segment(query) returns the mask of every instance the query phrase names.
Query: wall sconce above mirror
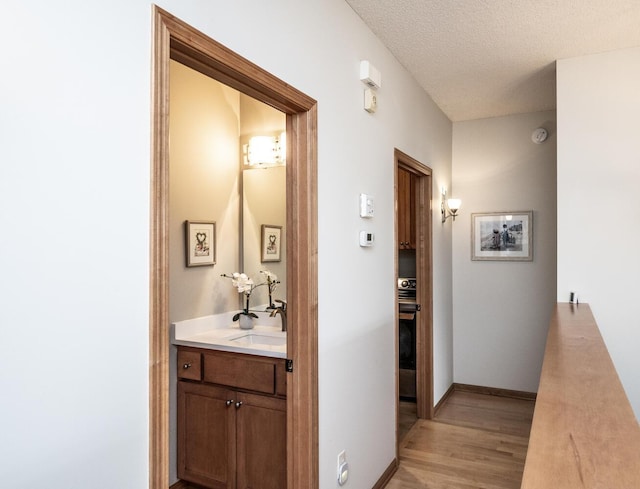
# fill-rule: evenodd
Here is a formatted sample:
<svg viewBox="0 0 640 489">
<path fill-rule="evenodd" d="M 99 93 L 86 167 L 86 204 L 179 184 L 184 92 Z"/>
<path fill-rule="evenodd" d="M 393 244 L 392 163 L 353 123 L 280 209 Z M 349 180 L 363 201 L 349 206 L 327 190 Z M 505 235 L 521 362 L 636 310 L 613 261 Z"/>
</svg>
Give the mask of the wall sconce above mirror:
<svg viewBox="0 0 640 489">
<path fill-rule="evenodd" d="M 250 168 L 262 168 L 285 165 L 286 159 L 286 134 L 283 132 L 277 136 L 257 136 L 251 137 L 248 143 L 243 146 L 244 166 Z"/>
<path fill-rule="evenodd" d="M 447 218 L 452 217 L 454 222 L 458 211 L 461 206 L 461 199 L 452 198 L 446 199 L 446 189 L 442 187 L 441 207 L 442 223 L 446 223 L 445 222 Z"/>
</svg>

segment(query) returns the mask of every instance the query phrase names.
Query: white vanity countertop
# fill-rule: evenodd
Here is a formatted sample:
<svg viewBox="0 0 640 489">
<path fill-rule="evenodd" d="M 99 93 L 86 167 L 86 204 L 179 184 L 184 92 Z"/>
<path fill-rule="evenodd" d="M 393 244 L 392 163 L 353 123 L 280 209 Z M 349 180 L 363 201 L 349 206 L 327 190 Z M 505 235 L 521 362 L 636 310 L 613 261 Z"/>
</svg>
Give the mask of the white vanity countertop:
<svg viewBox="0 0 640 489">
<path fill-rule="evenodd" d="M 260 314 L 253 329 L 240 329 L 237 322 L 233 322 L 231 318 L 235 312 L 221 314 L 171 323 L 171 343 L 175 345 L 186 346 L 280 358 L 286 358 L 286 332 L 281 331 L 280 317 L 271 318 L 266 314 Z"/>
</svg>

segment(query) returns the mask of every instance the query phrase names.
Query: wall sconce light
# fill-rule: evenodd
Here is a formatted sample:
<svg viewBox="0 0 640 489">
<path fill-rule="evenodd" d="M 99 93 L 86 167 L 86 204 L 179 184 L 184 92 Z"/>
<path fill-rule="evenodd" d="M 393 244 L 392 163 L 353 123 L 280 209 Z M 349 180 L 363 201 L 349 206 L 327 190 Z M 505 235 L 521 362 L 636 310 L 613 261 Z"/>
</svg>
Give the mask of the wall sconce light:
<svg viewBox="0 0 640 489">
<path fill-rule="evenodd" d="M 245 166 L 253 167 L 257 168 L 284 165 L 286 161 L 286 135 L 283 131 L 279 137 L 275 136 L 256 136 L 251 138 L 248 144 L 243 145 L 244 159 Z"/>
<path fill-rule="evenodd" d="M 458 211 L 461 205 L 461 200 L 454 198 L 446 199 L 446 190 L 444 187 L 442 190 L 441 209 L 442 221 L 444 224 L 447 218 L 452 217 L 454 222 Z"/>
</svg>

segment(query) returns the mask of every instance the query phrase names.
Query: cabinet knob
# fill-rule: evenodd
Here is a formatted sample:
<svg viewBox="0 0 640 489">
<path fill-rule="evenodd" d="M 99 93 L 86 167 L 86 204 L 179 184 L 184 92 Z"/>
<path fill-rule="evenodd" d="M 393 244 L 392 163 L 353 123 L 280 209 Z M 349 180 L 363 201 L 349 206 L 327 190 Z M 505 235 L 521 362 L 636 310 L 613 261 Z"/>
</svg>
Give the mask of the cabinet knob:
<svg viewBox="0 0 640 489">
<path fill-rule="evenodd" d="M 234 401 L 232 398 L 231 400 L 227 400 L 226 402 L 226 406 L 231 406 L 234 402 Z"/>
<path fill-rule="evenodd" d="M 183 365 L 183 369 L 187 369 L 191 367 L 192 365 L 192 363 L 186 363 Z"/>
<path fill-rule="evenodd" d="M 239 401 L 235 403 L 235 407 L 238 408 L 240 408 L 241 407 L 243 403 L 242 401 Z"/>
</svg>

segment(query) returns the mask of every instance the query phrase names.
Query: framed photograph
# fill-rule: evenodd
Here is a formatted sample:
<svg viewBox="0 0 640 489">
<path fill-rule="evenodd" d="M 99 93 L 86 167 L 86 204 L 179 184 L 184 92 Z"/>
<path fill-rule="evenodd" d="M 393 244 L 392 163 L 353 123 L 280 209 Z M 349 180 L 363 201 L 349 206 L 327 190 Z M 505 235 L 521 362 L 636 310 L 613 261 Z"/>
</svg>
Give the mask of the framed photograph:
<svg viewBox="0 0 640 489">
<path fill-rule="evenodd" d="M 216 238 L 216 232 L 215 222 L 205 221 L 185 221 L 186 267 L 207 266 L 211 266 L 215 264 Z"/>
<path fill-rule="evenodd" d="M 269 225 L 265 224 L 261 226 L 261 262 L 281 262 L 281 248 L 282 226 Z"/>
<path fill-rule="evenodd" d="M 533 261 L 533 211 L 515 212 L 472 213 L 471 230 L 471 260 L 522 261 Z"/>
</svg>

